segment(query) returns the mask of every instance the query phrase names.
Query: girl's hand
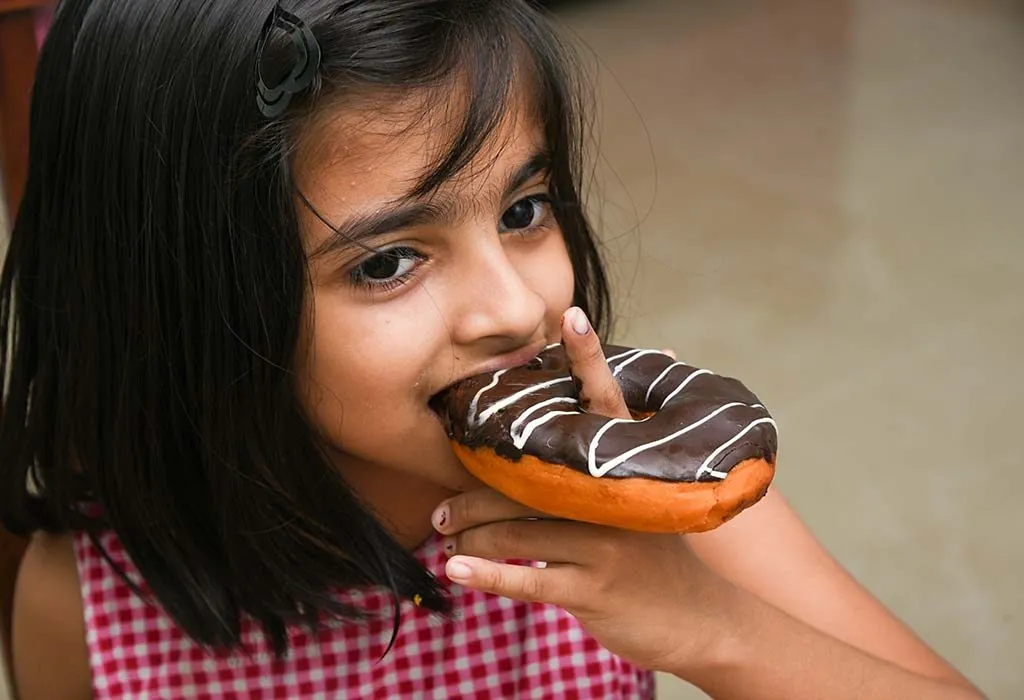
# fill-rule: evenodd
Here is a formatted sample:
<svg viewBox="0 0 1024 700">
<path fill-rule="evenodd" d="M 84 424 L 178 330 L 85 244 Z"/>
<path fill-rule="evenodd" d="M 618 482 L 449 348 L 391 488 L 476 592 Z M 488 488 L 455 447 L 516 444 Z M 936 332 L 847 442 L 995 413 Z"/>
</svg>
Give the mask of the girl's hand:
<svg viewBox="0 0 1024 700">
<path fill-rule="evenodd" d="M 736 583 L 729 583 L 693 552 L 686 536 L 637 533 L 578 522 L 550 519 L 485 488 L 451 497 L 434 512 L 435 527 L 447 536 L 447 576 L 461 585 L 515 599 L 548 603 L 567 609 L 607 649 L 643 668 L 675 674 L 715 697 L 858 700 L 902 698 L 978 700 L 984 696 L 915 638 L 839 570 L 790 513 L 770 505 L 741 528 L 722 531 L 697 546 L 715 548 L 712 558 L 733 571 Z M 617 417 L 629 415 L 596 336 L 580 318 L 582 332 L 575 332 L 576 310 L 570 310 L 563 319 L 563 340 L 588 411 Z M 492 560 L 523 559 L 548 563 L 545 569 L 501 563 Z M 858 621 L 848 623 L 835 608 L 854 610 Z M 773 561 L 766 564 L 761 552 L 773 551 Z M 772 535 L 751 534 L 750 528 L 761 528 Z M 835 635 L 862 642 L 858 647 Z M 764 599 L 752 591 L 758 588 L 768 594 Z"/>
<path fill-rule="evenodd" d="M 519 600 L 550 603 L 568 610 L 605 648 L 642 667 L 654 670 L 673 670 L 708 657 L 731 586 L 704 565 L 681 536 L 638 533 L 584 523 L 551 519 L 512 501 L 488 488 L 457 495 L 440 505 L 433 516 L 436 529 L 446 535 L 447 575 L 457 584 Z M 621 392 L 604 358 L 600 342 L 581 310 L 571 308 L 563 319 L 563 341 L 580 390 L 583 409 L 614 417 L 629 417 Z M 546 562 L 545 569 L 500 563 L 494 559 L 523 559 Z"/>
</svg>

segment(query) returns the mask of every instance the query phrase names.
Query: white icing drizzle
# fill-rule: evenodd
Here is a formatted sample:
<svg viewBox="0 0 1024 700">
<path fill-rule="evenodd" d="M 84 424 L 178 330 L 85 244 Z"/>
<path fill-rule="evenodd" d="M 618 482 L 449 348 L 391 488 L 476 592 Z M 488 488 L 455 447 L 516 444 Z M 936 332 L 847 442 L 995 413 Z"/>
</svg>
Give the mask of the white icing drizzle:
<svg viewBox="0 0 1024 700">
<path fill-rule="evenodd" d="M 618 418 L 612 418 L 607 421 L 597 432 L 591 441 L 588 450 L 588 469 L 591 475 L 595 477 L 602 477 L 609 471 L 617 466 L 631 455 L 629 453 L 625 453 L 599 467 L 596 464 L 596 451 L 601 438 L 609 429 L 615 425 L 622 423 L 628 423 L 643 422 L 630 419 Z M 654 447 L 655 443 L 648 445 Z"/>
<path fill-rule="evenodd" d="M 540 383 L 524 389 L 496 402 L 481 413 L 475 421 L 475 427 L 482 425 L 493 415 L 503 408 L 513 404 L 520 399 L 533 393 L 558 384 L 572 381 L 571 377 L 564 377 Z M 474 398 L 471 404 L 471 412 L 475 407 L 480 396 L 486 391 L 496 385 L 497 378 L 486 387 L 480 390 Z M 498 374 L 503 373 L 507 370 L 500 370 Z"/>
<path fill-rule="evenodd" d="M 493 388 L 497 385 L 500 378 L 508 370 L 500 370 L 495 372 L 490 383 L 478 391 L 475 395 L 470 404 L 468 415 L 468 424 L 475 427 L 480 425 L 487 419 L 477 421 L 477 414 L 479 401 L 482 395 L 487 391 Z"/>
<path fill-rule="evenodd" d="M 516 447 L 521 450 L 534 430 L 555 417 L 562 415 L 579 415 L 579 411 L 551 411 L 538 418 L 526 425 L 521 436 L 517 437 L 513 436 L 513 443 Z"/>
<path fill-rule="evenodd" d="M 621 371 L 630 364 L 643 356 L 653 354 L 663 354 L 658 351 L 652 350 L 643 350 L 637 352 L 630 358 L 622 362 L 613 369 L 613 376 L 618 376 Z"/>
<path fill-rule="evenodd" d="M 674 368 L 686 366 L 684 362 L 675 362 L 671 364 L 664 370 L 651 382 L 645 395 L 645 404 L 650 401 L 650 396 L 655 386 L 671 372 Z"/>
<path fill-rule="evenodd" d="M 706 369 L 697 369 L 686 377 L 663 401 L 659 409 L 660 410 L 664 408 L 672 398 L 674 398 L 679 393 L 693 380 L 697 377 L 703 375 L 713 375 L 714 373 Z"/>
<path fill-rule="evenodd" d="M 531 415 L 547 406 L 558 403 L 578 404 L 577 399 L 570 397 L 553 397 L 527 408 L 510 426 L 510 434 L 517 449 L 521 449 L 534 429 L 556 415 L 575 415 L 577 411 L 556 411 L 550 412 L 523 427 Z"/>
<path fill-rule="evenodd" d="M 508 369 L 495 371 L 490 383 L 477 392 L 471 402 L 468 414 L 468 425 L 477 427 L 485 422 L 490 415 L 489 413 L 478 420 L 477 416 L 479 400 L 484 393 L 497 385 L 500 377 L 508 371 Z M 557 342 L 545 346 L 541 352 L 548 351 L 562 344 Z"/>
<path fill-rule="evenodd" d="M 606 362 L 610 364 L 611 363 L 622 358 L 641 352 L 639 349 L 631 349 L 620 353 L 606 358 Z"/>
<path fill-rule="evenodd" d="M 607 431 L 619 424 L 645 422 L 650 416 L 639 421 L 625 418 L 610 418 L 600 427 L 588 446 L 588 471 L 592 476 L 600 478 L 638 454 L 669 442 L 702 426 L 726 411 L 738 407 L 765 411 L 763 404 L 747 404 L 740 402 L 731 402 L 719 407 L 706 416 L 657 440 L 634 447 L 598 466 L 596 454 L 601 440 Z M 494 373 L 490 382 L 478 391 L 470 403 L 468 421 L 471 427 L 480 427 L 499 411 L 529 395 L 558 384 L 572 381 L 570 376 L 547 381 L 528 387 L 496 402 L 478 415 L 479 402 L 484 393 L 497 386 L 500 379 L 508 370 L 500 370 Z M 552 410 L 530 420 L 531 416 L 554 404 L 578 404 L 577 399 L 570 397 L 553 397 L 527 408 L 510 426 L 510 436 L 515 447 L 521 450 L 537 428 L 558 416 L 567 415 L 578 415 L 579 411 Z M 735 435 L 710 453 L 697 470 L 695 480 L 706 474 L 722 480 L 728 474 L 714 469 L 710 465 L 726 450 L 750 431 L 762 424 L 770 424 L 778 433 L 778 426 L 771 417 L 761 417 L 750 422 Z M 607 358 L 608 364 L 628 357 L 613 370 L 613 375 L 618 375 L 621 370 L 641 357 L 650 354 L 663 354 L 658 351 L 632 349 Z M 660 410 L 698 376 L 715 374 L 707 369 L 696 369 L 681 381 L 663 401 Z M 661 372 L 649 386 L 645 398 L 648 402 L 655 386 L 666 378 L 673 369 L 686 365 L 681 362 L 674 362 Z M 548 350 L 561 344 L 555 343 L 544 349 Z"/>
<path fill-rule="evenodd" d="M 599 466 L 596 463 L 596 454 L 600 440 L 606 431 L 616 424 L 638 422 L 628 419 L 610 419 L 597 433 L 591 442 L 588 452 L 588 471 L 595 477 L 603 476 L 616 467 L 642 452 L 669 442 L 703 425 L 730 408 L 741 407 L 753 408 L 753 406 L 739 402 L 731 402 L 718 408 L 708 415 L 672 433 L 657 440 L 637 446 L 621 454 Z M 723 446 L 716 449 L 714 456 L 738 438 L 734 438 Z M 743 434 L 753 426 L 751 425 L 744 429 Z M 711 460 L 706 460 L 704 466 Z"/>
<path fill-rule="evenodd" d="M 698 479 L 706 472 L 715 477 L 723 479 L 728 475 L 725 473 L 711 469 L 709 465 L 713 462 L 716 457 L 737 441 L 748 432 L 757 426 L 763 424 L 771 424 L 777 430 L 777 424 L 771 417 L 762 417 L 750 423 L 732 438 L 715 449 L 704 461 L 696 473 L 695 479 Z"/>
</svg>

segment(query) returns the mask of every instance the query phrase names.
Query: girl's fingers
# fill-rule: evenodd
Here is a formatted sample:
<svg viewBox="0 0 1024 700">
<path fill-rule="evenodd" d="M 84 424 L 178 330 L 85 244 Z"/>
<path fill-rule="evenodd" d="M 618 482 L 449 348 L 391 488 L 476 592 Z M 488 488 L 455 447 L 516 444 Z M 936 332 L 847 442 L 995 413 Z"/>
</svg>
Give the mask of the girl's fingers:
<svg viewBox="0 0 1024 700">
<path fill-rule="evenodd" d="M 663 349 L 659 351 L 675 360 L 676 360 L 678 359 L 676 354 L 674 350 L 670 349 Z"/>
<path fill-rule="evenodd" d="M 630 418 L 620 387 L 607 363 L 599 337 L 593 330 L 585 313 L 579 307 L 572 307 L 562 317 L 562 339 L 579 395 L 580 407 L 587 412 L 615 418 Z"/>
<path fill-rule="evenodd" d="M 435 510 L 432 516 L 432 522 L 435 530 L 442 534 L 452 534 L 487 523 L 525 518 L 547 518 L 551 517 L 511 500 L 490 488 L 482 488 L 457 495 L 441 503 Z"/>
<path fill-rule="evenodd" d="M 572 587 L 567 580 L 571 572 L 566 569 L 542 569 L 517 565 L 500 563 L 474 557 L 460 555 L 449 560 L 446 565 L 446 575 L 454 582 L 480 591 L 526 602 L 542 602 L 564 607 L 572 599 L 568 594 Z"/>
<path fill-rule="evenodd" d="M 616 559 L 612 550 L 616 534 L 608 528 L 578 522 L 541 520 L 527 521 L 506 520 L 476 527 L 446 538 L 444 546 L 446 556 L 465 555 L 490 559 L 520 559 L 580 566 L 590 566 L 609 563 L 602 559 Z"/>
</svg>

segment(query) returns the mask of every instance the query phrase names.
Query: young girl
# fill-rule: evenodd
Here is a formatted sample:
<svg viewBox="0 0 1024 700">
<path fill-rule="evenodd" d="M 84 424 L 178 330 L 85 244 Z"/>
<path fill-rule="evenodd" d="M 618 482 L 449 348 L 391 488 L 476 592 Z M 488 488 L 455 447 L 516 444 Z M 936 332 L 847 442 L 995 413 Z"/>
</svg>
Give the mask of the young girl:
<svg viewBox="0 0 1024 700">
<path fill-rule="evenodd" d="M 63 0 L 43 51 L 34 98 L 29 181 L 2 276 L 2 371 L 6 381 L 0 428 L 3 522 L 14 531 L 34 534 L 19 575 L 13 622 L 14 677 L 21 700 L 99 698 L 651 698 L 653 670 L 675 674 L 719 698 L 978 698 L 978 691 L 888 613 L 826 554 L 776 492 L 716 532 L 690 537 L 646 535 L 544 518 L 479 485 L 455 460 L 429 400 L 460 377 L 524 363 L 549 342 L 563 342 L 593 411 L 618 416 L 625 410 L 600 348 L 610 317 L 604 270 L 579 198 L 582 111 L 570 54 L 543 18 L 523 0 Z"/>
</svg>

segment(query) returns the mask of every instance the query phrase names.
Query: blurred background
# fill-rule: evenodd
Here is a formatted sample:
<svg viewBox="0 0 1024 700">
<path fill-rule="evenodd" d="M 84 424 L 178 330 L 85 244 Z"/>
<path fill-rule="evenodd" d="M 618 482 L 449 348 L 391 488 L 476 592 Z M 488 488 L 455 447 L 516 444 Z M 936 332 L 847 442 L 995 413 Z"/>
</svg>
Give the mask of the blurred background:
<svg viewBox="0 0 1024 700">
<path fill-rule="evenodd" d="M 584 41 L 595 64 L 602 106 L 597 130 L 600 152 L 594 201 L 615 273 L 621 316 L 616 338 L 633 345 L 674 348 L 686 361 L 742 378 L 778 417 L 781 431 L 778 485 L 836 557 L 905 621 L 995 699 L 1024 699 L 1024 450 L 1016 444 L 1024 392 L 1024 3 L 1016 0 L 604 0 L 555 4 L 564 23 Z M 666 700 L 705 697 L 665 677 L 658 696 Z"/>
<path fill-rule="evenodd" d="M 1024 449 L 1015 443 L 1024 388 L 1024 4 L 1019 0 L 569 0 L 550 3 L 562 23 L 586 45 L 600 97 L 592 203 L 611 261 L 620 312 L 616 340 L 636 345 L 675 348 L 684 360 L 742 378 L 771 408 L 782 428 L 778 485 L 840 562 L 994 700 L 1024 699 Z M 659 699 L 674 700 L 706 697 L 676 679 L 659 678 Z M 0 45 L 0 70 L 11 65 L 12 44 Z"/>
</svg>

